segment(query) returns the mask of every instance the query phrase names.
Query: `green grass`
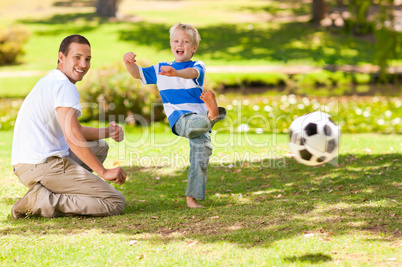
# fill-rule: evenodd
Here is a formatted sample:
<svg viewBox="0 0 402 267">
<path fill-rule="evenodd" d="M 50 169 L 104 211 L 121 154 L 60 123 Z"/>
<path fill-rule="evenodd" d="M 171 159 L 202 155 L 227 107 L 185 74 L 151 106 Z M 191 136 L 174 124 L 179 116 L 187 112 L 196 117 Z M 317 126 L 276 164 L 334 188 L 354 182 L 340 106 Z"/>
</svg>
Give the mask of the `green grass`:
<svg viewBox="0 0 402 267">
<path fill-rule="evenodd" d="M 130 16 L 132 21 L 108 21 L 94 16 L 95 10 L 88 1 L 82 1 L 84 7 L 74 6 L 72 1 L 64 1 L 63 5 L 45 1 L 40 5 L 33 3 L 27 5 L 17 0 L 14 5 L 7 1 L 3 5 L 7 12 L 1 22 L 6 25 L 21 23 L 31 31 L 32 35 L 25 47 L 26 54 L 20 60 L 22 64 L 0 68 L 0 70 L 47 70 L 55 67 L 58 45 L 67 34 L 79 33 L 87 36 L 92 44 L 93 60 L 93 68 L 100 68 L 120 62 L 123 54 L 130 49 L 137 53 L 138 58 L 152 63 L 164 60 L 173 60 L 170 52 L 168 31 L 171 26 L 179 21 L 196 25 L 201 35 L 202 39 L 195 58 L 211 66 L 224 65 L 303 65 L 322 66 L 326 64 L 343 64 L 356 65 L 373 62 L 374 44 L 364 40 L 347 36 L 341 33 L 334 34 L 307 23 L 293 22 L 297 17 L 291 17 L 290 21 L 280 22 L 274 18 L 267 22 L 267 17 L 289 15 L 309 15 L 309 3 L 297 4 L 289 2 L 281 7 L 274 1 L 180 1 L 176 2 L 156 1 L 123 1 L 120 6 L 121 15 Z M 23 6 L 19 12 L 17 6 Z M 35 17 L 36 11 L 40 15 Z"/>
<path fill-rule="evenodd" d="M 197 0 L 175 1 L 122 1 L 120 5 L 122 20 L 108 20 L 96 17 L 92 1 L 45 1 L 26 3 L 22 0 L 11 1 L 5 0 L 0 5 L 0 23 L 6 25 L 21 24 L 32 33 L 24 48 L 25 54 L 19 57 L 18 64 L 7 66 L 0 66 L 0 72 L 15 71 L 48 71 L 55 68 L 59 44 L 66 35 L 78 33 L 85 35 L 92 43 L 92 70 L 119 68 L 122 63 L 122 55 L 128 51 L 135 51 L 140 65 L 148 66 L 157 62 L 173 60 L 169 45 L 169 28 L 178 21 L 194 24 L 200 32 L 202 40 L 194 59 L 204 61 L 207 66 L 207 77 L 211 84 L 219 84 L 233 77 L 254 83 L 263 82 L 265 86 L 283 79 L 283 74 L 251 73 L 208 73 L 208 66 L 292 66 L 303 65 L 322 67 L 327 64 L 348 65 L 361 65 L 374 63 L 375 43 L 363 39 L 350 36 L 339 31 L 334 32 L 305 22 L 296 22 L 301 16 L 310 15 L 310 3 L 278 2 L 257 0 L 249 1 L 201 1 Z M 24 97 L 31 88 L 36 77 L 9 77 L 2 75 L 0 79 L 0 96 L 9 97 Z M 312 85 L 307 89 L 298 84 L 298 92 L 313 94 L 316 86 Z M 356 77 L 356 83 L 368 83 L 369 77 Z M 335 82 L 344 82 L 344 78 L 335 78 Z M 291 79 L 287 78 L 287 83 L 292 83 Z M 392 63 L 398 65 L 398 59 Z M 326 94 L 321 92 L 317 91 L 319 95 Z M 341 93 L 348 89 L 342 88 Z M 285 16 L 289 20 L 282 20 Z"/>
<path fill-rule="evenodd" d="M 190 210 L 185 207 L 184 195 L 186 184 L 188 145 L 186 141 L 171 134 L 151 134 L 145 128 L 134 133 L 128 133 L 123 144 L 110 143 L 111 147 L 106 166 L 122 166 L 130 176 L 124 185 L 116 186 L 128 199 L 124 215 L 107 218 L 75 217 L 68 218 L 13 220 L 9 215 L 12 204 L 25 193 L 26 189 L 12 173 L 9 164 L 10 160 L 12 132 L 0 131 L 0 181 L 2 185 L 0 192 L 0 242 L 2 249 L 0 253 L 0 264 L 10 266 L 45 265 L 74 266 L 101 265 L 192 266 L 201 264 L 209 266 L 233 265 L 238 266 L 280 266 L 285 265 L 307 266 L 313 264 L 332 266 L 370 266 L 387 265 L 396 266 L 402 264 L 401 212 L 402 164 L 402 135 L 344 134 L 341 140 L 340 155 L 336 163 L 317 167 L 308 167 L 299 164 L 287 156 L 287 135 L 212 134 L 214 152 L 210 163 L 207 186 L 207 199 L 201 203 L 208 208 L 199 210 Z"/>
</svg>

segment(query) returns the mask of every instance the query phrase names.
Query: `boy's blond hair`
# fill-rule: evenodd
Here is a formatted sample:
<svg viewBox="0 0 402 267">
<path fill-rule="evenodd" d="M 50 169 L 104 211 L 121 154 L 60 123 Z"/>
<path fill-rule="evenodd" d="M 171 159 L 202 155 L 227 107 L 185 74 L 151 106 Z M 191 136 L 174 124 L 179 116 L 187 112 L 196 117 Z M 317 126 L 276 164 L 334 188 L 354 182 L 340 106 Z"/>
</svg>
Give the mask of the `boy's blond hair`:
<svg viewBox="0 0 402 267">
<path fill-rule="evenodd" d="M 170 34 L 170 40 L 172 40 L 173 35 L 176 30 L 180 30 L 183 31 L 190 36 L 191 40 L 193 41 L 193 45 L 197 45 L 198 46 L 201 39 L 201 38 L 196 28 L 189 24 L 187 24 L 177 23 L 177 24 L 171 27 L 169 32 Z"/>
</svg>

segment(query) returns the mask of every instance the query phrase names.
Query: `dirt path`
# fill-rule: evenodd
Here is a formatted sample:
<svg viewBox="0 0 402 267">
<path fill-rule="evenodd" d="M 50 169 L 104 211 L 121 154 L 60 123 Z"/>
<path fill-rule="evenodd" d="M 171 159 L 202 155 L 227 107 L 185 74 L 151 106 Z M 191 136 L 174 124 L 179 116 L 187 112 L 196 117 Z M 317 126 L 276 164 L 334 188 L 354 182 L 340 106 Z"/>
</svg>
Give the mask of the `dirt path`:
<svg viewBox="0 0 402 267">
<path fill-rule="evenodd" d="M 207 67 L 207 73 L 265 73 L 284 73 L 289 75 L 310 73 L 314 72 L 318 72 L 324 69 L 331 71 L 336 71 L 362 73 L 377 73 L 380 69 L 376 66 L 372 66 L 368 65 L 363 67 L 347 65 L 343 66 L 328 65 L 324 68 L 321 68 L 309 66 L 211 66 Z M 46 75 L 49 71 L 40 71 L 34 70 L 32 71 L 8 71 L 0 72 L 0 78 L 21 77 L 42 76 Z M 402 75 L 402 65 L 397 67 L 389 67 L 389 73 L 397 73 Z"/>
</svg>

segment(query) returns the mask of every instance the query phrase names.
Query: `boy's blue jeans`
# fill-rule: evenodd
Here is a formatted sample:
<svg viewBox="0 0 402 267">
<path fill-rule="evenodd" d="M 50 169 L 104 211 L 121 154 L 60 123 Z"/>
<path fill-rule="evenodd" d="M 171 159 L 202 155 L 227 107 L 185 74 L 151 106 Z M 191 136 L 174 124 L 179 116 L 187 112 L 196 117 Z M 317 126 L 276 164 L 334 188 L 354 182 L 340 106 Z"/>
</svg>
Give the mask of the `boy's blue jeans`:
<svg viewBox="0 0 402 267">
<path fill-rule="evenodd" d="M 174 128 L 177 134 L 181 136 L 189 139 L 190 149 L 190 165 L 187 182 L 186 196 L 202 200 L 205 199 L 205 195 L 207 176 L 208 163 L 213 149 L 209 132 L 217 121 L 224 119 L 226 115 L 226 109 L 219 107 L 219 118 L 213 122 L 208 118 L 206 113 L 202 114 L 188 113 L 181 116 L 175 124 Z"/>
</svg>

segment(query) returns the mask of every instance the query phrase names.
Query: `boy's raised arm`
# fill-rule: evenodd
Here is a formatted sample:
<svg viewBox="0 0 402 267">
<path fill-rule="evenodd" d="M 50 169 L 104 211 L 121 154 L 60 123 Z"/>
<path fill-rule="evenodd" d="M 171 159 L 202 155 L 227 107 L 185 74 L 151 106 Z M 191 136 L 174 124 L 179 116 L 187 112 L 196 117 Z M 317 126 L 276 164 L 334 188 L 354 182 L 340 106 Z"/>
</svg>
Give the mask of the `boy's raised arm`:
<svg viewBox="0 0 402 267">
<path fill-rule="evenodd" d="M 137 79 L 141 79 L 141 77 L 138 66 L 135 64 L 136 60 L 135 58 L 136 56 L 137 55 L 132 52 L 128 52 L 124 54 L 123 59 L 127 69 L 132 76 Z"/>
<path fill-rule="evenodd" d="M 174 76 L 186 79 L 193 79 L 198 78 L 199 74 L 197 70 L 194 68 L 188 68 L 180 70 L 177 70 L 170 66 L 161 66 L 161 70 L 160 74 L 162 75 L 169 76 Z"/>
</svg>

